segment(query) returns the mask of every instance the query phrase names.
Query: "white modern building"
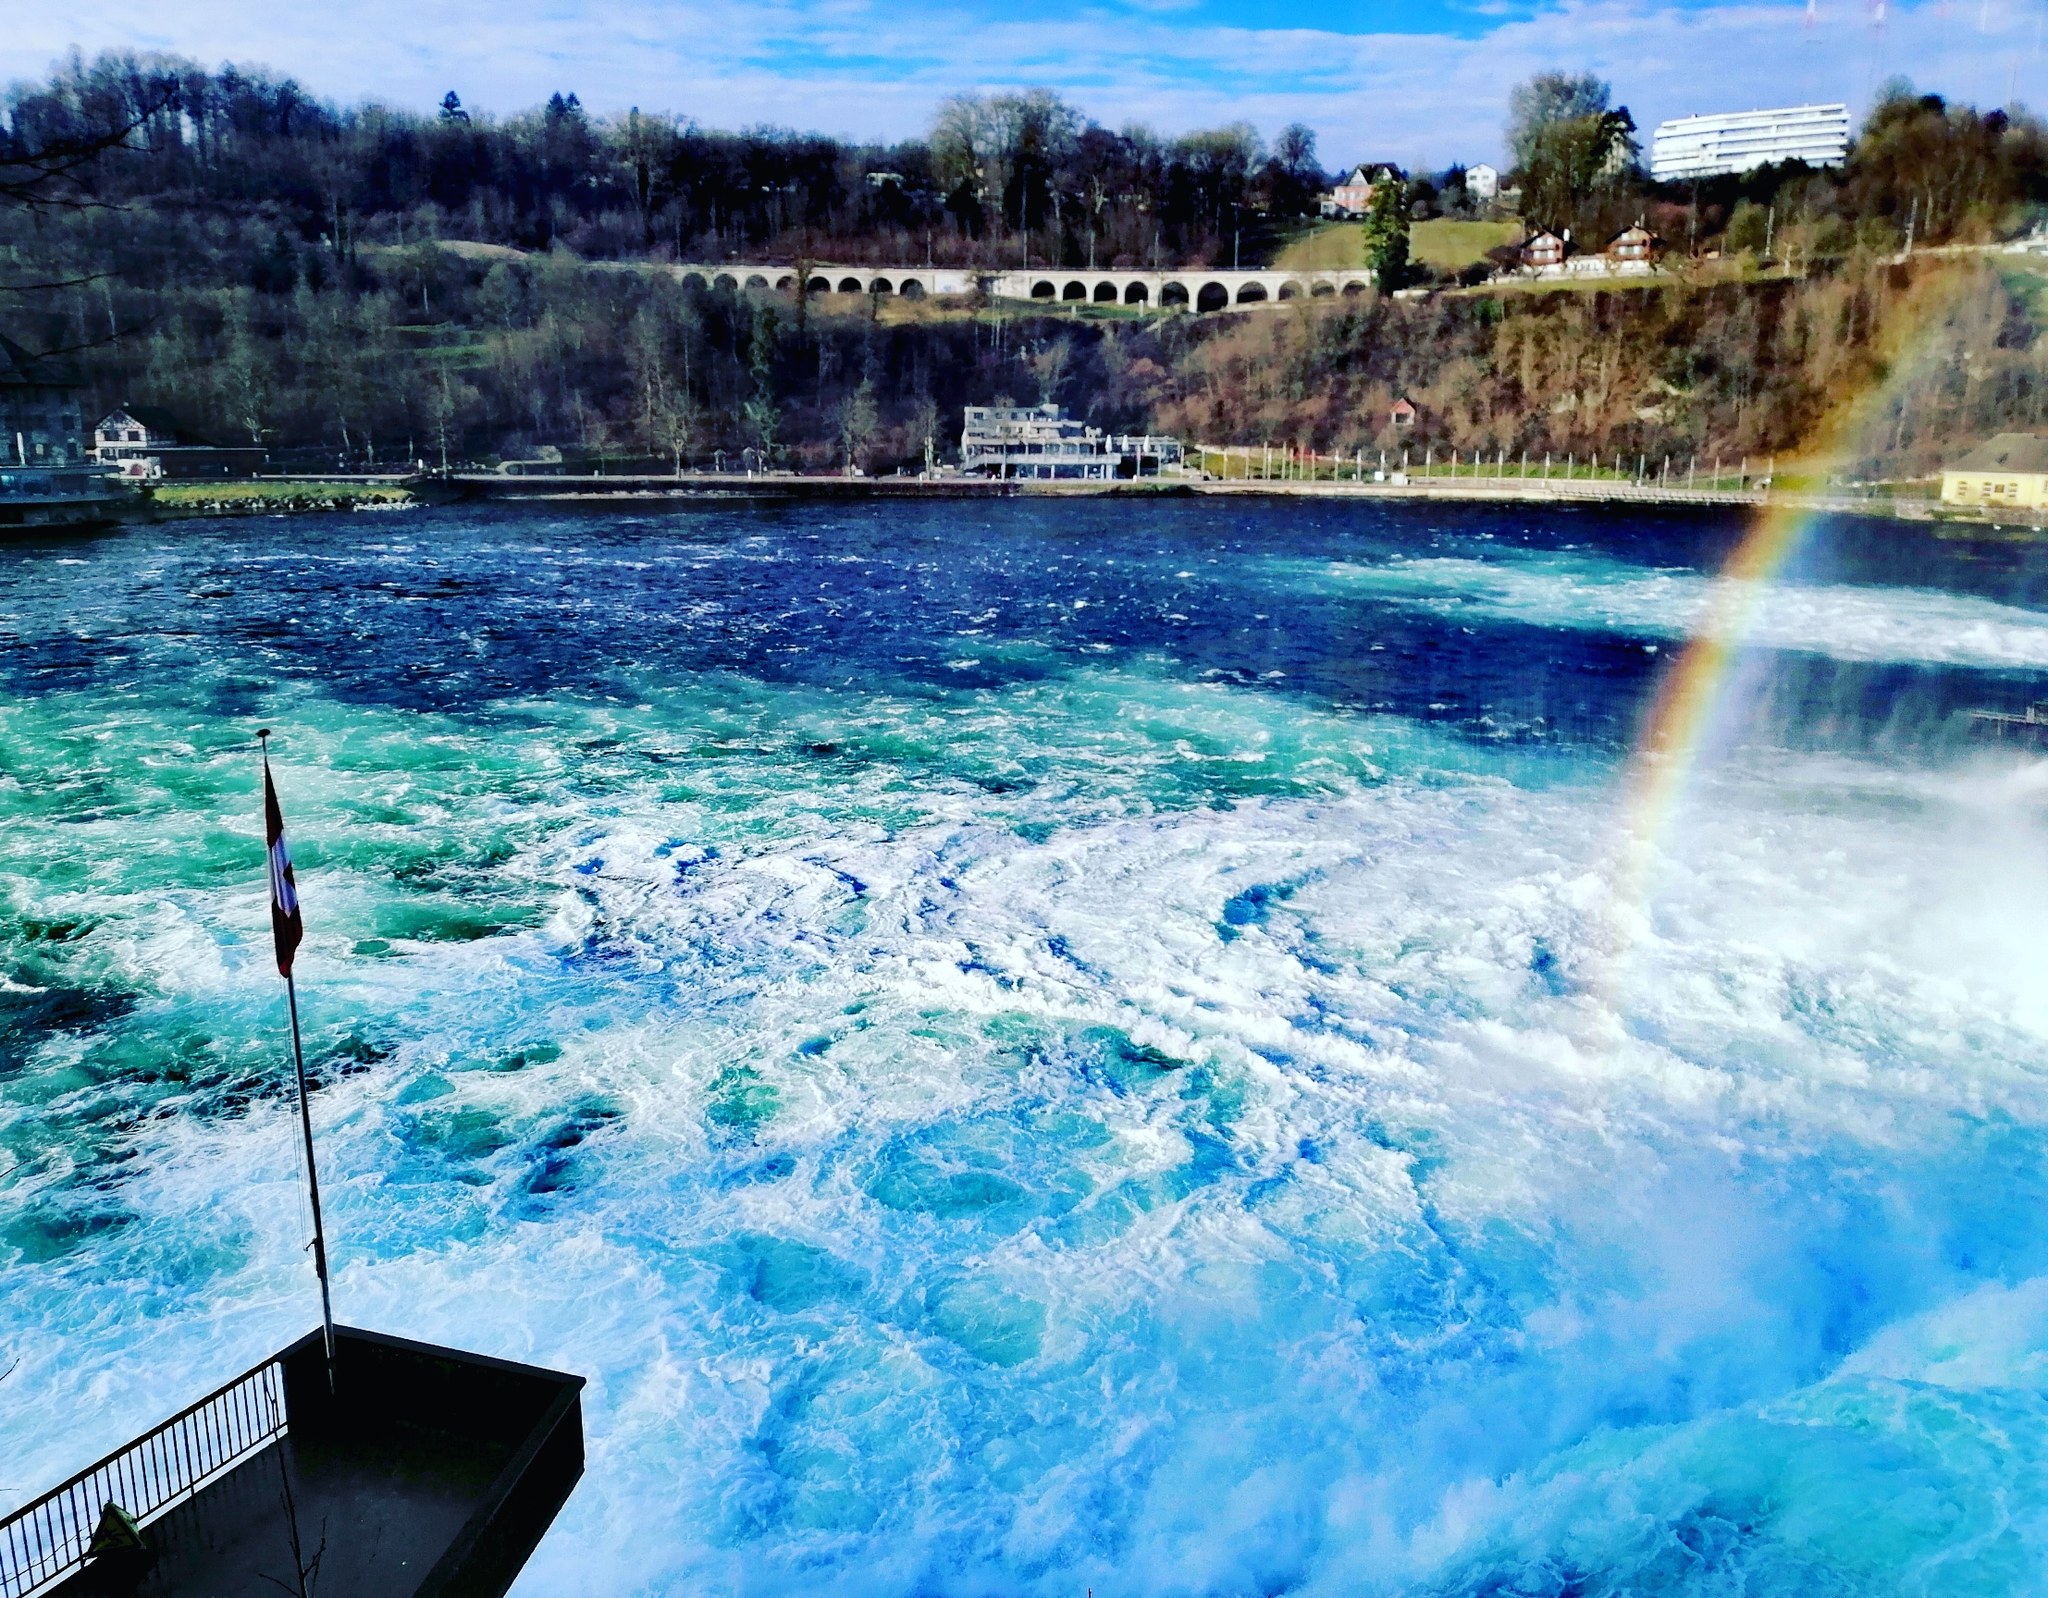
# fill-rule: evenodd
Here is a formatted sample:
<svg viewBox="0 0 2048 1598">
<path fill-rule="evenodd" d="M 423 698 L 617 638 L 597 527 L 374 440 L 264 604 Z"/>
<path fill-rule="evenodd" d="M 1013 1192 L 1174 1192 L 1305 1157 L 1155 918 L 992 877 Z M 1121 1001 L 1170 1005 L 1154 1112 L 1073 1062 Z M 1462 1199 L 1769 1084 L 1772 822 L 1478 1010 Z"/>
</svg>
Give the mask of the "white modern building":
<svg viewBox="0 0 2048 1598">
<path fill-rule="evenodd" d="M 1768 163 L 1799 160 L 1816 167 L 1841 165 L 1846 158 L 1850 128 L 1848 107 L 1842 103 L 1684 117 L 1665 121 L 1655 130 L 1651 171 L 1657 182 L 1672 182 L 1743 173 Z"/>
<path fill-rule="evenodd" d="M 1500 187 L 1498 170 L 1489 164 L 1481 163 L 1466 168 L 1466 189 L 1469 194 L 1478 200 L 1491 201 L 1497 197 Z"/>
</svg>

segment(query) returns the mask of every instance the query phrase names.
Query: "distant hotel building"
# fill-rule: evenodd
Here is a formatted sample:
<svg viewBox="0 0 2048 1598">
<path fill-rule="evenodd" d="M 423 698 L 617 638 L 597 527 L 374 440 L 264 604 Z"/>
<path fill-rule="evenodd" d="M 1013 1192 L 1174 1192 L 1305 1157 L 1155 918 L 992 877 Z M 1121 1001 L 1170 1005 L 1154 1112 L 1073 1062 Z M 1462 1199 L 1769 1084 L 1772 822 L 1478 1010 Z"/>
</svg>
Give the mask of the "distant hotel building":
<svg viewBox="0 0 2048 1598">
<path fill-rule="evenodd" d="M 965 407 L 961 452 L 963 471 L 1006 479 L 1105 481 L 1157 475 L 1162 466 L 1178 465 L 1182 459 L 1182 445 L 1176 438 L 1106 435 L 1099 429 L 1067 417 L 1060 406 L 1049 404 L 1033 407 Z"/>
<path fill-rule="evenodd" d="M 1849 117 L 1847 105 L 1831 104 L 1685 117 L 1660 123 L 1654 134 L 1652 177 L 1662 183 L 1743 173 L 1769 163 L 1798 160 L 1815 167 L 1841 165 L 1846 158 L 1849 136 Z"/>
</svg>

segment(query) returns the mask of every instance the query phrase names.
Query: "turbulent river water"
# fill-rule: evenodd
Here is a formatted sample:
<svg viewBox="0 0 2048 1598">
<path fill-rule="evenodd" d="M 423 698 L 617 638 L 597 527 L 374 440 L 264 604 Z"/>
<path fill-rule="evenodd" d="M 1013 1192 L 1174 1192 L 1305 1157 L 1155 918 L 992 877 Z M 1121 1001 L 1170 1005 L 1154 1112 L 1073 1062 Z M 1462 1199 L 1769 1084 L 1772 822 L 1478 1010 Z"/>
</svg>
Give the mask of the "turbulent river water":
<svg viewBox="0 0 2048 1598">
<path fill-rule="evenodd" d="M 1969 709 L 2024 707 L 2048 678 L 2048 564 L 1876 522 L 1820 527 L 1755 616 L 1677 802 L 1633 816 L 1628 757 L 1660 679 L 1703 616 L 1739 524 L 1584 511 L 1100 501 L 576 515 L 451 511 L 164 527 L 0 549 L 0 1371 L 0 1507 L 19 1502 L 304 1330 L 316 1317 L 265 901 L 253 729 L 269 725 L 307 913 L 300 973 L 341 1319 L 587 1373 L 588 1473 L 516 1591 L 539 1594 L 1992 1594 L 2048 1587 L 2048 762 L 1967 737 Z"/>
</svg>

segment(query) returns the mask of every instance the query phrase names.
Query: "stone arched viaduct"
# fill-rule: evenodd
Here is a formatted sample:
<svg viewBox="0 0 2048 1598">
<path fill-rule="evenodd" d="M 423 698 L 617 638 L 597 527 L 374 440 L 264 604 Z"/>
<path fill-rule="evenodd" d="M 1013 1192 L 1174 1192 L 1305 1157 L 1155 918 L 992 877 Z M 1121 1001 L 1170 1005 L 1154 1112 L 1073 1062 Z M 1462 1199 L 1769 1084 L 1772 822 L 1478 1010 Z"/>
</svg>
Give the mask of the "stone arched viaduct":
<svg viewBox="0 0 2048 1598">
<path fill-rule="evenodd" d="M 1197 313 L 1359 294 L 1371 285 L 1363 269 L 1298 271 L 1185 269 L 1172 271 L 1035 269 L 998 271 L 925 267 L 856 268 L 813 264 L 807 271 L 806 293 L 919 296 L 983 294 L 995 298 L 1061 303 L 1095 303 L 1154 308 L 1181 308 Z M 796 268 L 738 264 L 708 265 L 686 264 L 668 269 L 682 279 L 695 279 L 707 287 L 726 286 L 737 292 L 794 292 L 799 278 Z"/>
</svg>

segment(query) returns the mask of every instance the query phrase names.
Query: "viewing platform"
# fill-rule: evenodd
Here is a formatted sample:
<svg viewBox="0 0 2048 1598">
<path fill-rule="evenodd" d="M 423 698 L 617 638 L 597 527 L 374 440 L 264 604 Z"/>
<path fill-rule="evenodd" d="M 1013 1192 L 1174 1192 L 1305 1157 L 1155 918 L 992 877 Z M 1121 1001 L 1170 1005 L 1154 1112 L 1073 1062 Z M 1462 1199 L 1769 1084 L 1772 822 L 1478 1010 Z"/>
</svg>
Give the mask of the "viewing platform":
<svg viewBox="0 0 2048 1598">
<path fill-rule="evenodd" d="M 332 1392 L 319 1332 L 309 1335 L 0 1522 L 0 1598 L 277 1598 L 502 1598 L 581 1475 L 584 1460 L 580 1397 L 584 1378 L 364 1331 L 338 1328 Z"/>
</svg>

